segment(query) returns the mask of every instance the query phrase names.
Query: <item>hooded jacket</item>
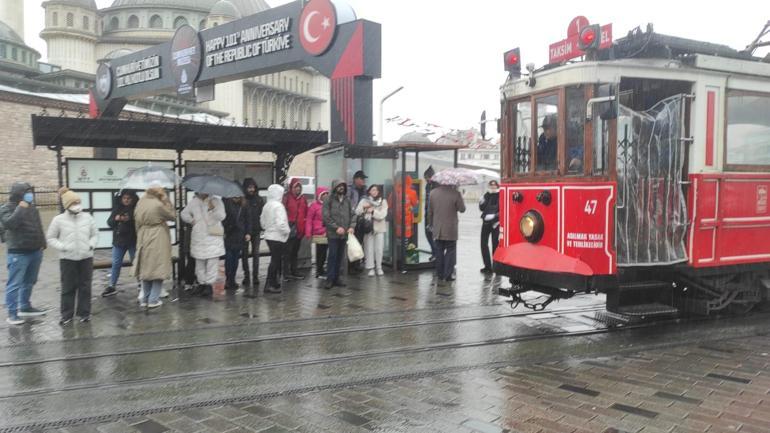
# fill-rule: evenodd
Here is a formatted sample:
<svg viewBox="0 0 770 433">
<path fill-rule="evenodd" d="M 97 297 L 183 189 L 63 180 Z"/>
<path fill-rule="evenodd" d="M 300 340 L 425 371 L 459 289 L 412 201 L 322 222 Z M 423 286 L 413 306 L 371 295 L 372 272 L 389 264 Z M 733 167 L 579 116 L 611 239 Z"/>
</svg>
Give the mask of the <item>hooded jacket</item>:
<svg viewBox="0 0 770 433">
<path fill-rule="evenodd" d="M 276 184 L 268 186 L 267 196 L 268 194 L 267 202 L 263 208 L 260 220 L 265 239 L 280 242 L 286 242 L 289 236 L 290 230 L 286 211 L 282 203 L 282 199 L 284 194 L 284 188 Z"/>
<path fill-rule="evenodd" d="M 29 183 L 17 182 L 12 186 L 8 202 L 0 208 L 0 225 L 4 229 L 7 246 L 9 253 L 29 253 L 38 251 L 46 247 L 46 239 L 39 213 L 33 202 L 26 209 L 18 205 L 22 200 L 25 193 L 33 188 Z"/>
<path fill-rule="evenodd" d="M 246 235 L 251 233 L 250 222 L 248 211 L 247 203 L 243 202 L 241 204 L 236 203 L 234 199 L 225 200 L 226 217 L 223 223 L 225 235 L 225 248 L 228 250 L 242 250 Z"/>
<path fill-rule="evenodd" d="M 259 237 L 262 230 L 260 219 L 265 202 L 265 201 L 258 193 L 259 188 L 256 182 L 253 178 L 245 178 L 243 184 L 243 189 L 247 203 L 247 208 L 248 212 L 250 235 L 253 237 Z M 255 192 L 253 195 L 249 195 L 248 188 L 251 184 L 255 187 Z"/>
<path fill-rule="evenodd" d="M 107 223 L 113 232 L 113 246 L 122 247 L 126 248 L 135 246 L 137 237 L 134 216 L 134 212 L 138 199 L 136 193 L 127 193 L 132 196 L 132 204 L 128 206 L 123 205 L 122 201 L 122 197 L 125 193 L 117 196 L 113 209 L 108 219 Z M 116 221 L 115 218 L 120 215 L 129 217 L 129 221 Z"/>
<path fill-rule="evenodd" d="M 325 187 L 318 187 L 316 190 L 316 199 L 309 207 L 306 220 L 305 235 L 309 237 L 314 236 L 326 236 L 326 229 L 323 220 L 323 206 L 320 197 L 323 193 L 328 193 L 329 189 Z"/>
<path fill-rule="evenodd" d="M 301 185 L 301 181 L 297 178 L 293 178 L 290 182 L 289 190 L 285 194 L 283 198 L 283 203 L 286 209 L 288 220 L 290 224 L 294 224 L 296 227 L 296 237 L 299 239 L 303 238 L 305 234 L 305 224 L 308 208 L 307 200 L 301 192 L 299 196 L 294 194 L 293 190 L 296 185 Z"/>
<path fill-rule="evenodd" d="M 332 189 L 329 197 L 323 205 L 323 221 L 326 228 L 327 239 L 346 239 L 348 229 L 354 229 L 356 221 L 354 210 L 347 195 L 347 184 L 341 180 L 336 180 L 332 182 Z M 337 185 L 343 185 L 345 189 L 341 199 L 335 192 Z M 336 230 L 341 227 L 345 229 L 346 233 L 342 235 L 337 235 Z"/>
<path fill-rule="evenodd" d="M 60 259 L 66 260 L 79 261 L 93 257 L 98 239 L 98 232 L 93 217 L 89 214 L 85 212 L 81 212 L 74 214 L 66 210 L 64 212 L 54 217 L 47 231 L 47 239 L 48 245 L 58 251 Z"/>
<path fill-rule="evenodd" d="M 222 200 L 216 197 L 210 196 L 205 201 L 196 196 L 193 200 L 192 199 L 181 213 L 181 218 L 185 223 L 193 225 L 191 236 L 190 255 L 194 258 L 203 260 L 221 257 L 225 254 L 224 243 L 224 236 L 220 235 L 212 235 L 210 231 L 219 229 L 222 234 L 224 230 L 222 223 L 226 216 L 225 208 Z M 213 203 L 213 209 L 209 209 L 209 203 Z"/>
</svg>

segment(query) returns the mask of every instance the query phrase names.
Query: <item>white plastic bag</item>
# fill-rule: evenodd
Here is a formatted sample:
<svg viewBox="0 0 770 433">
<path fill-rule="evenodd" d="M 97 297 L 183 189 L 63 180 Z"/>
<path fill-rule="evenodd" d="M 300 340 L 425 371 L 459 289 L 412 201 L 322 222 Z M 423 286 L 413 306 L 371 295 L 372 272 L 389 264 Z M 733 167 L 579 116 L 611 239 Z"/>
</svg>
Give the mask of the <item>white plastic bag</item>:
<svg viewBox="0 0 770 433">
<path fill-rule="evenodd" d="M 348 260 L 351 262 L 357 261 L 363 259 L 365 256 L 364 251 L 361 245 L 355 236 L 349 234 L 347 242 L 347 252 Z"/>
</svg>

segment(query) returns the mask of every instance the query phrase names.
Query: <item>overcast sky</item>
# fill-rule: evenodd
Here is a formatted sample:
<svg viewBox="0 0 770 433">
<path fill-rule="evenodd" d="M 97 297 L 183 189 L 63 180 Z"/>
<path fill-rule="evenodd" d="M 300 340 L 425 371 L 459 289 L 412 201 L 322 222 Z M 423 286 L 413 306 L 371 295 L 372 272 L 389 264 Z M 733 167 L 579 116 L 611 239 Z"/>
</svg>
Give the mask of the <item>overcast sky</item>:
<svg viewBox="0 0 770 433">
<path fill-rule="evenodd" d="M 549 44 L 565 38 L 568 24 L 575 15 L 584 15 L 593 23 L 612 23 L 615 39 L 621 37 L 634 27 L 653 23 L 656 32 L 728 45 L 735 48 L 743 48 L 756 38 L 764 23 L 770 20 L 770 2 L 734 0 L 720 5 L 662 0 L 623 2 L 605 0 L 579 1 L 543 1 L 475 0 L 463 2 L 468 7 L 459 7 L 460 3 L 436 0 L 348 0 L 359 17 L 381 23 L 383 27 L 383 78 L 375 83 L 375 134 L 377 130 L 377 114 L 380 98 L 399 86 L 406 88 L 385 103 L 385 117 L 398 115 L 453 128 L 468 128 L 477 122 L 482 110 L 487 109 L 489 119 L 499 116 L 498 89 L 505 79 L 502 63 L 502 52 L 520 46 L 523 65 L 533 61 L 538 67 L 547 62 Z M 46 56 L 45 44 L 38 36 L 43 24 L 43 11 L 38 0 L 26 0 L 26 41 Z M 96 0 L 100 7 L 110 6 L 112 0 Z M 273 7 L 288 1 L 267 0 Z"/>
</svg>

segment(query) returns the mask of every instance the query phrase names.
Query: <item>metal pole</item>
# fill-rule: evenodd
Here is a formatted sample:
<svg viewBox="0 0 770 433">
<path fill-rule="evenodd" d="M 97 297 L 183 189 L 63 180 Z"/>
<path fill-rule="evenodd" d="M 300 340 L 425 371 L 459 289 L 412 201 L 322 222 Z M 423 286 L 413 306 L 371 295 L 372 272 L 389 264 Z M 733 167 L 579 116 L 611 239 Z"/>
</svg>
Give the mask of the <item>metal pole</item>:
<svg viewBox="0 0 770 433">
<path fill-rule="evenodd" d="M 400 87 L 390 93 L 381 99 L 380 105 L 379 122 L 379 126 L 378 143 L 379 147 L 384 145 L 383 130 L 384 116 L 383 107 L 386 100 L 393 96 L 397 93 L 403 90 L 404 86 L 400 86 Z"/>
<path fill-rule="evenodd" d="M 402 266 L 401 271 L 406 272 L 406 247 L 404 239 L 406 239 L 406 181 L 405 183 L 406 175 L 406 164 L 407 152 L 403 150 L 402 155 L 401 185 L 401 236 L 398 238 L 400 255 L 400 259 Z"/>
</svg>

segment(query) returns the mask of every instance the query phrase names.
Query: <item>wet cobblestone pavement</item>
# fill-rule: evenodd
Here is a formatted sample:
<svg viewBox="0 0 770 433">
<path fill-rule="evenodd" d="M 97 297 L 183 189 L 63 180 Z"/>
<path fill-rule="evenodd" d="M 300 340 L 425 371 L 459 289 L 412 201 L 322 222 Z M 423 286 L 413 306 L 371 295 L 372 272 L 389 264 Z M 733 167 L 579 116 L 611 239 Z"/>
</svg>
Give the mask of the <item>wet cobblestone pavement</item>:
<svg viewBox="0 0 770 433">
<path fill-rule="evenodd" d="M 98 298 L 108 272 L 96 271 L 92 323 L 58 327 L 58 263 L 48 255 L 32 302 L 52 309 L 48 316 L 19 327 L 0 326 L 0 431 L 71 432 L 406 432 L 770 432 L 770 340 L 765 335 L 770 319 L 761 313 L 742 318 L 670 321 L 653 327 L 627 327 L 612 331 L 593 317 L 603 307 L 604 297 L 587 295 L 553 304 L 544 312 L 513 311 L 496 293 L 500 280 L 480 278 L 476 218 L 472 214 L 464 217 L 457 281 L 452 287 L 436 287 L 430 272 L 389 273 L 383 278 L 349 276 L 346 289 L 322 290 L 322 280 L 308 279 L 287 285 L 282 295 L 262 295 L 254 300 L 224 293 L 220 285 L 212 300 L 178 297 L 174 290 L 162 308 L 147 312 L 136 305 L 136 286 L 125 272 L 118 297 Z"/>
</svg>

